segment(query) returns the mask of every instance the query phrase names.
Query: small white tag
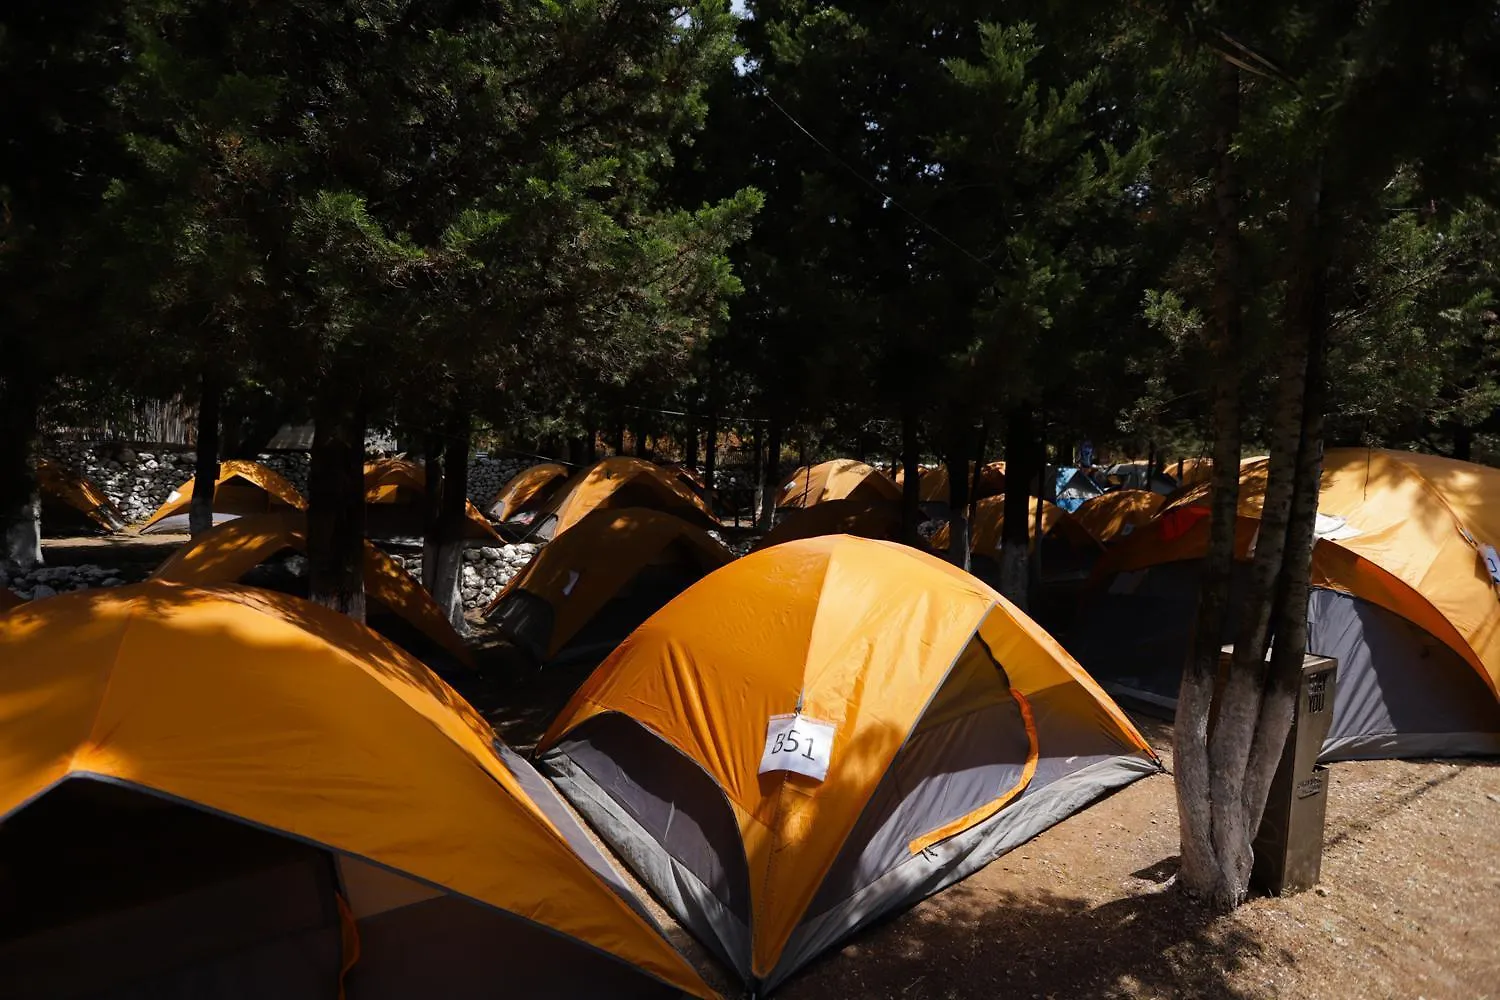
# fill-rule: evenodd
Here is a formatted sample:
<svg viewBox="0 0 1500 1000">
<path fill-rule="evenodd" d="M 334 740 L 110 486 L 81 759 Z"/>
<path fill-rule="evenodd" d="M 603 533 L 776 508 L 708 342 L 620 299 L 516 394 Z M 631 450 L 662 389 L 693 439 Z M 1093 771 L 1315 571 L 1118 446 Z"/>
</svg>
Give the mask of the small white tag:
<svg viewBox="0 0 1500 1000">
<path fill-rule="evenodd" d="M 1500 584 L 1500 554 L 1493 545 L 1482 545 L 1480 551 L 1484 562 L 1492 579 L 1495 583 Z"/>
<path fill-rule="evenodd" d="M 798 481 L 794 480 L 787 483 L 784 489 L 789 490 L 793 489 L 797 486 L 797 482 Z"/>
<path fill-rule="evenodd" d="M 1347 519 L 1341 516 L 1318 513 L 1315 519 L 1315 536 L 1319 539 L 1334 541 L 1346 540 L 1359 536 L 1362 532 L 1348 524 Z"/>
<path fill-rule="evenodd" d="M 564 596 L 570 595 L 573 589 L 580 578 L 580 574 L 575 570 L 570 570 L 568 579 L 562 590 Z"/>
<path fill-rule="evenodd" d="M 173 490 L 167 498 L 167 503 L 173 503 L 180 499 L 181 494 L 177 490 Z"/>
<path fill-rule="evenodd" d="M 814 720 L 798 714 L 774 715 L 768 721 L 766 743 L 758 774 L 776 771 L 792 771 L 822 782 L 826 776 L 828 769 L 835 730 L 833 724 Z"/>
</svg>

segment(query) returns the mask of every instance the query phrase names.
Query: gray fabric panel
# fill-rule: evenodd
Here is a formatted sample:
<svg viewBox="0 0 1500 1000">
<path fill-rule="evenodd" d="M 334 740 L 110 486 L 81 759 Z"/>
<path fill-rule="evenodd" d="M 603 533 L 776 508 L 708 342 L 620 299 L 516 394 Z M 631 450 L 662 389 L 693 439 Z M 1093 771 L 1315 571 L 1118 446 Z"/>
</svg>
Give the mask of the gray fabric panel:
<svg viewBox="0 0 1500 1000">
<path fill-rule="evenodd" d="M 657 926 L 644 904 L 627 885 L 619 873 L 594 843 L 559 796 L 558 792 L 530 763 L 501 741 L 496 740 L 494 746 L 507 768 L 535 803 L 562 834 L 577 855 L 652 926 Z"/>
<path fill-rule="evenodd" d="M 750 977 L 751 941 L 747 917 L 735 915 L 708 886 L 663 847 L 655 834 L 639 824 L 630 811 L 601 787 L 568 753 L 565 744 L 546 753 L 537 763 L 572 805 L 623 860 L 674 918 L 747 981 Z M 733 833 L 732 849 L 743 855 L 737 828 Z"/>
<path fill-rule="evenodd" d="M 190 529 L 190 513 L 182 512 L 162 519 L 143 529 L 142 534 L 169 533 L 188 533 Z M 212 516 L 212 523 L 216 525 L 235 520 L 241 515 L 229 513 L 214 512 Z"/>
<path fill-rule="evenodd" d="M 991 705 L 910 737 L 869 800 L 810 904 L 805 919 L 835 907 L 910 856 L 909 842 L 990 802 L 1020 781 L 1030 745 L 1018 705 L 1008 698 L 1003 704 Z"/>
<path fill-rule="evenodd" d="M 1089 597 L 1064 645 L 1098 682 L 1110 688 L 1119 687 L 1175 700 L 1196 618 L 1201 571 L 1198 562 L 1177 562 L 1157 566 L 1124 576 L 1135 583 L 1127 593 L 1113 579 Z"/>
<path fill-rule="evenodd" d="M 1476 671 L 1447 646 L 1393 612 L 1343 593 L 1314 589 L 1309 600 L 1309 651 L 1339 660 L 1332 728 L 1319 759 L 1328 760 L 1438 755 L 1447 756 L 1500 753 L 1500 705 Z"/>
<path fill-rule="evenodd" d="M 555 613 L 550 602 L 519 587 L 505 595 L 486 617 L 487 621 L 494 625 L 514 643 L 528 653 L 537 665 L 545 660 L 555 622 Z"/>
<path fill-rule="evenodd" d="M 822 951 L 894 909 L 910 905 L 966 877 L 1109 792 L 1160 770 L 1155 763 L 1138 756 L 1122 756 L 1099 761 L 1023 796 L 985 822 L 905 861 L 838 907 L 801 924 L 793 934 L 774 971 L 763 981 L 761 993 L 769 992 Z"/>
<path fill-rule="evenodd" d="M 574 940 L 460 898 L 446 895 L 375 915 L 358 923 L 362 955 L 345 980 L 348 1000 L 408 1000 L 412 998 L 499 997 L 574 998 L 614 997 L 643 999 L 677 997 L 679 992 L 633 967 Z"/>
</svg>

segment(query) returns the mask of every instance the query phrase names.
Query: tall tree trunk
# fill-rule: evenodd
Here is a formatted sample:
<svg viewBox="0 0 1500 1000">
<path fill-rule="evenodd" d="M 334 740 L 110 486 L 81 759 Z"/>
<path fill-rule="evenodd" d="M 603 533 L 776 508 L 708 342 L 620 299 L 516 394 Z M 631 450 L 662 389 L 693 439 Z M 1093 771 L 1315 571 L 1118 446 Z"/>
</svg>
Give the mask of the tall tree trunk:
<svg viewBox="0 0 1500 1000">
<path fill-rule="evenodd" d="M 308 542 L 311 599 L 362 622 L 365 618 L 364 563 L 365 508 L 363 482 L 365 419 L 361 392 L 344 377 L 326 378 L 315 403 L 315 427 L 309 475 Z"/>
<path fill-rule="evenodd" d="M 948 561 L 965 571 L 969 571 L 969 449 L 961 435 L 953 435 L 946 460 L 948 467 Z"/>
<path fill-rule="evenodd" d="M 213 527 L 213 502 L 220 471 L 220 416 L 222 396 L 222 384 L 213 372 L 205 370 L 201 377 L 201 384 L 197 426 L 194 477 L 194 486 L 189 509 L 189 532 L 195 537 Z"/>
<path fill-rule="evenodd" d="M 1473 429 L 1467 425 L 1455 424 L 1453 428 L 1453 458 L 1464 461 L 1472 461 Z"/>
<path fill-rule="evenodd" d="M 424 474 L 425 488 L 423 500 L 423 550 L 421 568 L 423 586 L 430 590 L 437 575 L 437 561 L 440 544 L 441 500 L 443 489 L 443 460 L 445 440 L 440 432 L 429 430 L 424 437 Z"/>
<path fill-rule="evenodd" d="M 1323 460 L 1327 381 L 1327 341 L 1326 266 L 1321 231 L 1321 175 L 1316 167 L 1302 210 L 1307 215 L 1300 225 L 1304 249 L 1300 265 L 1288 288 L 1287 316 L 1289 332 L 1306 343 L 1306 371 L 1289 523 L 1272 616 L 1274 636 L 1270 667 L 1248 763 L 1244 792 L 1244 807 L 1251 832 L 1257 830 L 1291 724 L 1308 637 L 1307 610 Z"/>
<path fill-rule="evenodd" d="M 1240 356 L 1243 338 L 1242 270 L 1239 234 L 1240 185 L 1233 147 L 1239 124 L 1239 75 L 1235 65 L 1221 60 L 1217 78 L 1214 265 L 1215 281 L 1209 336 L 1212 361 L 1212 428 L 1215 441 L 1210 536 L 1203 572 L 1194 638 L 1183 672 L 1174 729 L 1174 766 L 1180 830 L 1180 885 L 1189 894 L 1208 899 L 1222 894 L 1226 881 L 1215 850 L 1214 813 L 1210 784 L 1208 721 L 1213 707 L 1215 678 L 1228 617 L 1239 487 L 1238 464 L 1241 447 Z"/>
<path fill-rule="evenodd" d="M 711 409 L 707 421 L 704 446 L 703 478 L 706 488 L 714 489 L 717 465 L 718 420 L 716 411 Z"/>
<path fill-rule="evenodd" d="M 689 418 L 684 430 L 683 439 L 683 465 L 688 468 L 696 470 L 699 466 L 699 443 L 698 430 L 695 423 Z"/>
<path fill-rule="evenodd" d="M 444 610 L 455 629 L 462 634 L 467 631 L 462 600 L 462 575 L 467 527 L 467 494 L 469 451 L 472 429 L 471 413 L 462 399 L 454 401 L 446 424 L 442 483 L 434 574 L 427 588 L 438 606 Z"/>
<path fill-rule="evenodd" d="M 765 531 L 771 528 L 774 517 L 775 505 L 782 483 L 781 459 L 782 441 L 782 426 L 778 418 L 773 417 L 770 421 L 767 435 L 760 519 L 758 530 Z"/>
<path fill-rule="evenodd" d="M 5 538 L 4 561 L 19 569 L 29 569 L 43 562 L 40 531 L 40 502 L 37 479 L 40 436 L 38 389 L 32 375 L 12 368 L 0 383 L 0 487 L 0 515 L 3 519 Z"/>
<path fill-rule="evenodd" d="M 920 519 L 920 449 L 918 415 L 915 400 L 908 398 L 902 405 L 902 454 L 903 480 L 902 503 L 902 538 L 906 545 L 919 546 L 920 542 L 917 529 Z"/>
<path fill-rule="evenodd" d="M 595 422 L 591 420 L 588 425 L 585 460 L 590 465 L 597 461 L 599 446 L 599 431 Z"/>
<path fill-rule="evenodd" d="M 763 510 L 766 478 L 765 472 L 763 426 L 758 420 L 753 424 L 752 437 L 753 442 L 752 479 L 754 490 L 751 507 L 751 524 L 760 525 Z M 736 517 L 736 527 L 739 522 L 738 511 Z"/>
<path fill-rule="evenodd" d="M 1008 416 L 1006 442 L 1006 487 L 1000 559 L 1000 591 L 1007 599 L 1023 610 L 1029 606 L 1030 521 L 1029 486 L 1033 478 L 1037 476 L 1040 495 L 1040 471 L 1035 468 L 1037 448 L 1033 417 L 1029 406 L 1022 404 L 1013 408 Z"/>
<path fill-rule="evenodd" d="M 625 419 L 622 413 L 617 419 L 613 432 L 612 448 L 614 456 L 623 456 L 626 450 L 625 445 L 626 430 L 625 425 Z"/>
</svg>

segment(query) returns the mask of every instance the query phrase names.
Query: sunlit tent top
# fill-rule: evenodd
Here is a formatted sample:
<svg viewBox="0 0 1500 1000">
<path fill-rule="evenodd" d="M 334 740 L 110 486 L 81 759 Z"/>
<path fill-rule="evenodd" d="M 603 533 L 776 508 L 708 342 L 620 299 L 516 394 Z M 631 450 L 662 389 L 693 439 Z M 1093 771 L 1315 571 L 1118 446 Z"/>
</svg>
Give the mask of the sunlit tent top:
<svg viewBox="0 0 1500 1000">
<path fill-rule="evenodd" d="M 713 993 L 601 871 L 590 865 L 502 758 L 489 725 L 435 675 L 385 641 L 344 616 L 292 597 L 241 587 L 190 588 L 155 580 L 141 585 L 64 596 L 28 605 L 0 617 L 0 820 L 69 777 L 108 781 L 151 792 L 357 858 L 576 939 L 698 997 Z"/>
<path fill-rule="evenodd" d="M 829 500 L 850 498 L 858 495 L 872 499 L 900 500 L 901 493 L 895 483 L 878 470 L 862 462 L 846 459 L 838 459 L 798 469 L 790 481 L 783 486 L 777 501 L 777 507 L 804 507 Z"/>
<path fill-rule="evenodd" d="M 307 503 L 293 485 L 278 473 L 258 462 L 237 460 L 221 462 L 219 478 L 215 482 L 214 513 L 236 516 L 285 510 L 304 510 Z M 188 513 L 195 485 L 195 479 L 189 479 L 170 494 L 166 501 L 142 526 L 143 532 L 170 517 Z"/>
</svg>

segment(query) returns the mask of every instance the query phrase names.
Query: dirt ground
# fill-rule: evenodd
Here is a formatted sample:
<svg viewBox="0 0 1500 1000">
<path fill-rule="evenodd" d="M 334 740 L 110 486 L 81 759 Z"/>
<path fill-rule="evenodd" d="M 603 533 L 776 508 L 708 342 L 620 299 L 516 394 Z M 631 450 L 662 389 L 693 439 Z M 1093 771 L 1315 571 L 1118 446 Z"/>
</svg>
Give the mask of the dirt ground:
<svg viewBox="0 0 1500 1000">
<path fill-rule="evenodd" d="M 1172 777 L 1148 777 L 1052 829 L 973 876 L 863 934 L 815 963 L 777 994 L 786 1000 L 864 997 L 912 1000 L 1012 997 L 1042 1000 L 1180 998 L 1385 998 L 1474 1000 L 1500 996 L 1500 949 L 1492 930 L 1500 920 L 1500 762 L 1380 762 L 1338 763 L 1332 771 L 1321 886 L 1291 898 L 1256 898 L 1231 917 L 1214 921 L 1161 886 L 1176 868 L 1177 836 Z M 1170 730 L 1160 725 L 1147 729 L 1152 743 L 1170 764 Z"/>
</svg>

